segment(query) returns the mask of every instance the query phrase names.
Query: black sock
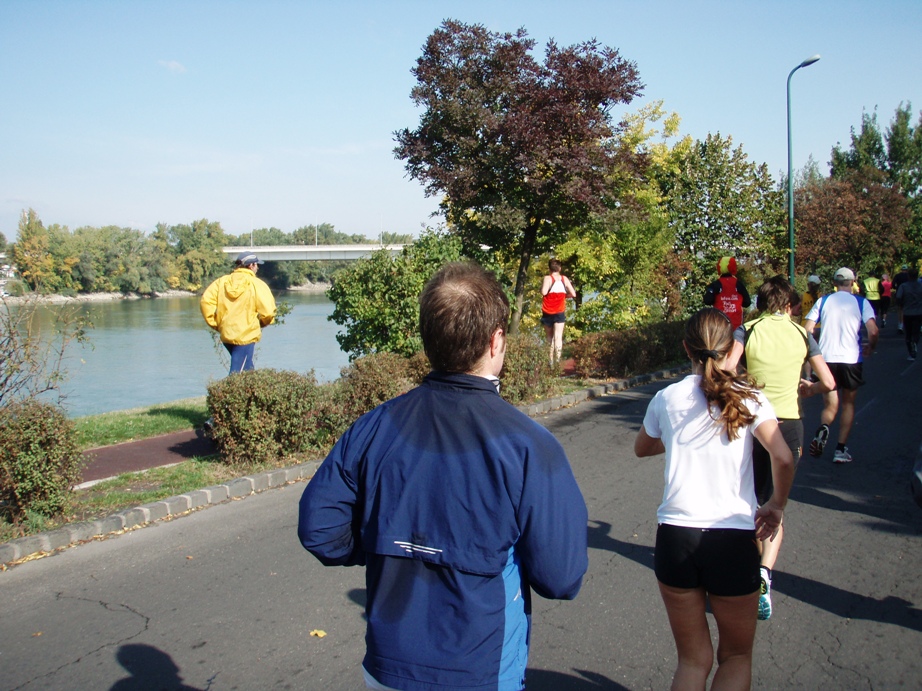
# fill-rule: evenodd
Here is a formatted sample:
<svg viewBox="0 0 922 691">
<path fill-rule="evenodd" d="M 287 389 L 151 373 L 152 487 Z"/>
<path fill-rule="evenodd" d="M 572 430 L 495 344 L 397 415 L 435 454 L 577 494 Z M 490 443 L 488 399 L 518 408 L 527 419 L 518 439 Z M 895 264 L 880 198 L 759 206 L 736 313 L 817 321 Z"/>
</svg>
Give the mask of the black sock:
<svg viewBox="0 0 922 691">
<path fill-rule="evenodd" d="M 836 447 L 836 451 L 843 451 L 846 449 L 846 445 L 843 443 L 838 443 Z"/>
</svg>

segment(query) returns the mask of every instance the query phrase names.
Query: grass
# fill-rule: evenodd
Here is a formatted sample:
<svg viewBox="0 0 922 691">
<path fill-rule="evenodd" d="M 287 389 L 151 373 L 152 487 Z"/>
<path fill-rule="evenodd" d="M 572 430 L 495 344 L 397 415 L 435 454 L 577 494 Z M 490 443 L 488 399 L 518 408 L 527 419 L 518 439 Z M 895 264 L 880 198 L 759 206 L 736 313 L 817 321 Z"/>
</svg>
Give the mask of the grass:
<svg viewBox="0 0 922 691">
<path fill-rule="evenodd" d="M 163 434 L 201 427 L 208 417 L 206 402 L 206 397 L 202 396 L 148 407 L 113 412 L 77 418 L 73 419 L 78 435 L 78 444 L 82 450 L 153 437 Z"/>
</svg>

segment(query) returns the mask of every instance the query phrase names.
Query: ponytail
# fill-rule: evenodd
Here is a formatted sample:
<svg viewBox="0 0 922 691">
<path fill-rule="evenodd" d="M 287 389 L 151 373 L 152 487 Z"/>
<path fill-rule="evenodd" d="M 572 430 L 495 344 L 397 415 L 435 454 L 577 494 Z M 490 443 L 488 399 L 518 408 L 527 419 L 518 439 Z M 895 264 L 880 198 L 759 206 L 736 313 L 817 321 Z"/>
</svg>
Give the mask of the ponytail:
<svg viewBox="0 0 922 691">
<path fill-rule="evenodd" d="M 692 361 L 701 366 L 702 373 L 700 385 L 709 407 L 714 407 L 720 412 L 715 421 L 720 423 L 731 441 L 739 437 L 740 429 L 751 424 L 755 418 L 746 405 L 746 400 L 757 400 L 755 381 L 746 373 L 738 374 L 725 370 L 718 366 L 718 361 L 728 354 L 733 344 L 733 328 L 727 316 L 715 308 L 705 308 L 693 315 L 686 324 L 685 344 Z"/>
</svg>

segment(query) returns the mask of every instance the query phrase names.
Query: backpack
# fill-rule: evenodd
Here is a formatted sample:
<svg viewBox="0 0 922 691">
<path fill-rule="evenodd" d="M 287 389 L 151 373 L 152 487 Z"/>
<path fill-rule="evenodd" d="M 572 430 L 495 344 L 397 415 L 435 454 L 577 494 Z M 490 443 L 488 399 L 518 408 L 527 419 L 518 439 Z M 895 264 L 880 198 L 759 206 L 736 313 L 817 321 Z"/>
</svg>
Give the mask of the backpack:
<svg viewBox="0 0 922 691">
<path fill-rule="evenodd" d="M 721 288 L 719 293 L 715 295 L 714 307 L 725 314 L 729 319 L 734 328 L 738 328 L 742 324 L 743 316 L 743 304 L 744 300 L 742 294 L 737 288 L 738 280 L 736 277 L 732 276 L 722 276 L 719 280 Z"/>
</svg>

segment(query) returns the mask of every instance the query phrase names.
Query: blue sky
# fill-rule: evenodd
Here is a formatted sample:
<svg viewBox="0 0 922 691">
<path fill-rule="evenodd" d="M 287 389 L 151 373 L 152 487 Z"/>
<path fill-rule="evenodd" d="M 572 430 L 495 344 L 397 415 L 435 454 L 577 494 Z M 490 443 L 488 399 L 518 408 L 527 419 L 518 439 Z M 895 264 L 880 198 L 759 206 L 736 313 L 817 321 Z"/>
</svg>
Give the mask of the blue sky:
<svg viewBox="0 0 922 691">
<path fill-rule="evenodd" d="M 922 3 L 918 0 L 838 1 L 630 2 L 611 0 L 505 1 L 501 0 L 260 1 L 0 0 L 0 231 L 12 242 L 22 210 L 34 207 L 45 224 L 126 226 L 149 232 L 159 222 L 176 225 L 207 217 L 234 235 L 270 225 L 289 232 L 303 225 L 325 222 L 346 233 L 418 232 L 438 206 L 393 156 L 393 131 L 417 126 L 419 115 L 408 95 L 415 82 L 410 72 L 427 36 L 447 17 L 505 32 L 524 27 L 536 41 L 539 59 L 549 37 L 565 46 L 595 37 L 637 64 L 645 93 L 617 115 L 658 99 L 682 117 L 682 133 L 703 139 L 710 131 L 732 136 L 754 162 L 766 162 L 775 178 L 787 168 L 785 84 L 789 70 L 811 55 L 821 53 L 821 61 L 796 73 L 792 82 L 794 166 L 800 169 L 811 154 L 826 173 L 830 150 L 838 142 L 846 145 L 864 110 L 877 109 L 881 128 L 887 127 L 899 102 L 913 102 L 916 123 L 922 103 Z"/>
</svg>

